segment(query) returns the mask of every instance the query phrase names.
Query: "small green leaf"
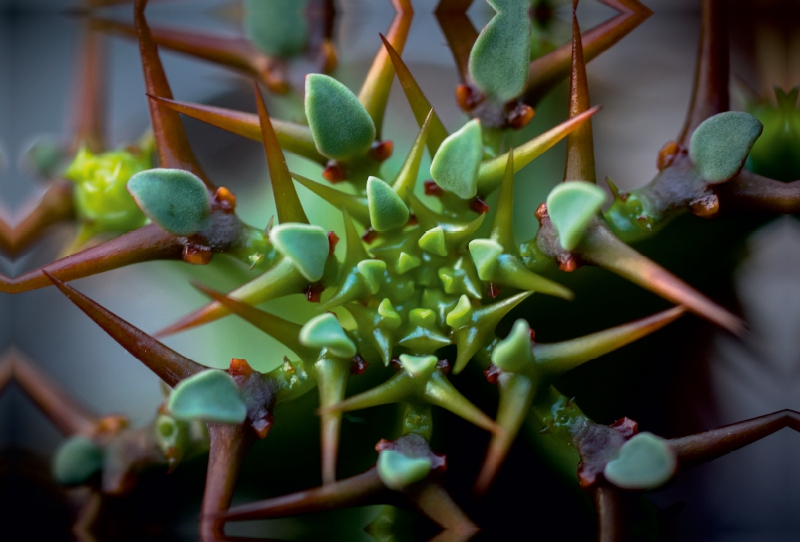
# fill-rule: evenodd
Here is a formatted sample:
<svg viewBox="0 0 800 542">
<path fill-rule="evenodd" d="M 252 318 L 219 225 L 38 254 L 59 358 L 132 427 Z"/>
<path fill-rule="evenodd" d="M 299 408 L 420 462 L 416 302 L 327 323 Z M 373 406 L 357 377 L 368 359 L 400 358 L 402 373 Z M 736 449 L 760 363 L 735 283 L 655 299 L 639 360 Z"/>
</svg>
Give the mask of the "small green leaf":
<svg viewBox="0 0 800 542">
<path fill-rule="evenodd" d="M 408 220 L 409 216 L 409 212 L 408 208 L 403 201 L 385 181 L 373 176 L 369 176 L 367 183 L 367 194 L 371 224 L 376 231 L 385 231 L 403 226 Z"/>
<path fill-rule="evenodd" d="M 379 305 L 377 311 L 381 318 L 381 320 L 379 324 L 394 330 L 400 327 L 402 320 L 400 316 L 388 298 L 384 298 Z"/>
<path fill-rule="evenodd" d="M 697 171 L 702 178 L 711 183 L 723 182 L 735 176 L 741 169 L 751 148 L 762 132 L 764 126 L 754 116 L 744 112 L 730 111 L 712 116 L 697 127 L 690 140 L 690 157 Z"/>
<path fill-rule="evenodd" d="M 492 362 L 498 367 L 504 371 L 513 372 L 520 372 L 527 366 L 534 361 L 531 348 L 530 327 L 527 321 L 520 319 L 514 323 L 511 331 L 507 337 L 499 342 L 495 347 L 492 353 Z"/>
<path fill-rule="evenodd" d="M 471 317 L 473 310 L 471 303 L 467 295 L 461 295 L 457 304 L 446 316 L 446 323 L 455 330 L 466 325 L 471 322 Z"/>
<path fill-rule="evenodd" d="M 673 451 L 665 439 L 648 432 L 644 432 L 636 435 L 622 445 L 618 457 L 605 465 L 604 475 L 607 480 L 621 488 L 643 490 L 656 488 L 669 480 L 675 472 L 677 465 L 677 460 Z"/>
<path fill-rule="evenodd" d="M 375 139 L 376 132 L 373 120 L 354 94 L 346 87 L 331 77 L 320 74 L 310 74 L 306 77 L 305 92 L 305 110 L 314 141 L 319 152 L 327 157 L 338 160 L 344 160 L 367 152 Z"/>
<path fill-rule="evenodd" d="M 413 325 L 423 327 L 432 327 L 436 322 L 436 314 L 432 309 L 418 308 L 414 308 L 409 311 L 409 322 Z"/>
<path fill-rule="evenodd" d="M 490 239 L 475 239 L 469 243 L 469 250 L 475 263 L 479 278 L 483 281 L 491 281 L 497 267 L 498 258 L 504 251 L 502 246 L 496 242 Z"/>
<path fill-rule="evenodd" d="M 377 464 L 378 474 L 382 481 L 388 488 L 399 491 L 414 483 L 422 480 L 426 478 L 432 467 L 432 463 L 429 457 L 411 458 L 400 452 L 393 450 L 384 450 L 380 452 Z"/>
<path fill-rule="evenodd" d="M 404 369 L 414 378 L 426 378 L 434 372 L 437 366 L 438 358 L 432 355 L 426 356 L 413 356 L 402 354 L 399 357 L 401 363 Z"/>
<path fill-rule="evenodd" d="M 560 243 L 565 250 L 572 250 L 578 245 L 588 224 L 601 208 L 606 198 L 605 192 L 595 185 L 584 181 L 567 181 L 555 187 L 548 196 L 546 204 L 548 213 L 559 235 Z"/>
<path fill-rule="evenodd" d="M 442 226 L 438 226 L 431 229 L 421 236 L 418 242 L 419 247 L 428 252 L 440 256 L 446 256 L 447 254 L 444 232 Z"/>
<path fill-rule="evenodd" d="M 309 281 L 315 282 L 321 279 L 323 274 L 330 247 L 327 234 L 321 227 L 313 225 L 294 223 L 289 223 L 276 226 L 270 230 L 269 239 L 275 247 L 281 254 L 290 259 L 299 272 Z"/>
<path fill-rule="evenodd" d="M 177 236 L 188 236 L 204 229 L 207 225 L 211 212 L 208 190 L 203 182 L 195 175 L 185 170 L 156 168 L 140 172 L 132 176 L 126 185 L 128 190 L 147 217 L 167 231 Z"/>
<path fill-rule="evenodd" d="M 310 320 L 304 325 L 300 331 L 299 337 L 300 343 L 311 348 L 326 349 L 334 356 L 339 358 L 348 359 L 354 357 L 356 353 L 356 348 L 353 342 L 344 331 L 335 315 L 331 313 L 326 313 L 315 317 Z"/>
<path fill-rule="evenodd" d="M 384 274 L 387 268 L 386 263 L 381 260 L 373 259 L 359 261 L 356 267 L 365 280 L 370 293 L 374 295 L 379 291 L 381 285 L 384 281 Z"/>
<path fill-rule="evenodd" d="M 102 469 L 104 455 L 102 449 L 95 444 L 91 439 L 81 435 L 72 437 L 63 443 L 57 451 L 53 460 L 52 469 L 54 478 L 60 483 L 66 485 L 74 485 L 84 483 L 93 475 Z"/>
<path fill-rule="evenodd" d="M 210 369 L 196 374 L 179 382 L 171 394 L 168 403 L 168 408 L 173 417 L 180 420 L 193 420 L 197 419 L 212 422 L 231 424 L 243 423 L 247 415 L 247 407 L 240 394 L 238 386 L 230 375 L 220 370 Z"/>
<path fill-rule="evenodd" d="M 442 143 L 432 161 L 430 171 L 432 177 L 438 186 L 455 194 L 464 200 L 474 197 L 477 193 L 477 179 L 478 171 L 483 155 L 483 147 L 480 122 L 477 118 L 465 124 L 461 129 L 447 137 Z"/>
<path fill-rule="evenodd" d="M 529 70 L 532 25 L 527 12 L 530 4 L 528 0 L 510 0 L 493 6 L 498 12 L 479 35 L 471 51 L 469 59 L 469 72 L 477 87 L 486 94 L 493 97 L 500 103 L 505 103 L 521 95 L 527 85 Z"/>
<path fill-rule="evenodd" d="M 406 253 L 401 251 L 398 258 L 396 267 L 399 274 L 403 274 L 421 265 L 421 259 L 415 256 Z"/>
</svg>

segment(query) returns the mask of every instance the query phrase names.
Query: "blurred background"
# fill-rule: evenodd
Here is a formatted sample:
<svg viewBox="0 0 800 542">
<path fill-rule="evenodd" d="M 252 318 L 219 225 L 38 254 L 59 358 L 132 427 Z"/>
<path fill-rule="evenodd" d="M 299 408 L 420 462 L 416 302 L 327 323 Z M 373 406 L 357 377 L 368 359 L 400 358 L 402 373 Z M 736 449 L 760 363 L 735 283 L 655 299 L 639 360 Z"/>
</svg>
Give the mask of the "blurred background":
<svg viewBox="0 0 800 542">
<path fill-rule="evenodd" d="M 623 415 L 639 420 L 640 427 L 671 437 L 787 408 L 800 409 L 800 227 L 794 218 L 780 218 L 735 243 L 735 273 L 709 278 L 728 304 L 739 305 L 752 331 L 741 341 L 722 335 L 689 316 L 673 331 L 645 347 L 625 351 L 616 368 L 626 371 L 616 384 L 584 390 L 593 377 L 616 378 L 600 359 L 563 383 L 590 416 L 606 424 Z M 609 177 L 624 190 L 651 180 L 659 148 L 679 133 L 689 101 L 699 30 L 698 0 L 644 0 L 656 14 L 588 66 L 591 100 L 604 108 L 593 120 L 598 178 Z M 67 138 L 83 22 L 67 0 L 0 0 L 0 150 L 3 160 L 0 201 L 5 216 L 20 217 L 45 188 L 22 167 L 19 156 L 35 137 L 47 134 Z M 730 456 L 681 475 L 674 484 L 650 496 L 655 505 L 677 512 L 674 534 L 679 540 L 786 541 L 800 537 L 800 471 L 794 458 L 800 454 L 800 436 L 785 430 Z M 96 413 L 124 412 L 135 426 L 149 421 L 162 398 L 158 380 L 53 288 L 0 298 L 0 346 L 18 348 Z M 147 332 L 155 332 L 205 301 L 188 282 L 195 279 L 223 291 L 242 281 L 245 272 L 221 261 L 205 268 L 158 262 L 137 265 L 73 283 L 79 290 Z M 787 89 L 796 84 L 798 20 L 792 1 L 780 2 L 731 2 L 732 75 L 763 94 L 777 81 Z M 265 225 L 274 212 L 261 145 L 184 118 L 190 140 L 209 176 L 238 195 L 240 217 L 248 223 Z M 431 1 L 414 1 L 415 14 L 403 57 L 449 130 L 466 121 L 452 97 L 459 80 Z M 113 147 L 137 140 L 149 124 L 137 44 L 128 38 L 106 36 L 107 134 Z M 286 350 L 260 333 L 230 318 L 169 338 L 164 342 L 184 355 L 210 366 L 226 367 L 230 358 L 245 358 L 259 371 L 277 366 Z M 394 13 L 388 0 L 340 0 L 333 33 L 340 63 L 334 75 L 353 90 L 359 87 Z M 255 112 L 251 81 L 226 69 L 162 49 L 161 56 L 176 99 Z M 538 300 L 527 308 L 539 339 L 550 342 L 601 328 L 594 316 L 611 314 L 615 296 L 641 292 L 586 273 L 573 279 L 586 278 L 587 300 L 568 307 Z M 558 519 L 563 539 L 593 539 L 593 519 L 553 475 L 538 467 L 524 477 L 533 495 L 513 510 L 540 510 L 543 517 L 527 517 L 531 530 Z M 22 450 L 47 459 L 63 438 L 14 388 L 0 398 L 0 448 Z M 235 2 L 210 0 L 152 1 L 147 13 L 150 25 L 190 28 L 231 36 L 243 34 Z M 517 175 L 517 241 L 532 238 L 537 224 L 532 212 L 563 173 L 564 149 L 560 144 Z M 385 122 L 386 137 L 395 141 L 395 154 L 385 168 L 395 171 L 418 129 L 396 81 Z M 14 276 L 54 259 L 73 232 L 67 227 L 54 229 L 32 250 L 14 261 L 0 260 L 1 272 Z M 566 117 L 566 85 L 560 86 L 537 107 L 535 120 L 516 141 L 523 141 Z M 321 531 L 301 522 L 272 522 L 249 527 L 251 535 L 298 539 L 321 539 Z M 577 13 L 584 30 L 616 14 L 596 1 L 584 0 Z M 305 191 L 300 195 L 306 208 L 327 229 L 341 229 L 324 203 Z M 570 7 L 561 6 L 551 22 L 552 38 L 558 45 L 570 39 Z M 267 483 L 291 452 L 268 449 L 276 467 L 256 467 L 253 487 Z M 521 443 L 501 477 L 501 489 L 511 487 L 513 466 L 534 460 Z M 697 246 L 687 268 L 714 268 L 714 247 Z M 290 118 L 296 103 L 266 95 L 268 108 L 276 118 Z M 368 510 L 353 520 L 359 527 L 328 538 L 372 540 L 360 530 L 372 519 Z M 468 14 L 478 30 L 493 16 L 487 4 L 477 0 Z M 270 310 L 312 314 L 296 298 L 269 303 Z M 289 169 L 318 180 L 320 172 L 301 160 L 289 156 Z M 103 9 L 104 16 L 130 22 L 131 6 L 124 4 Z M 690 243 L 680 226 L 660 239 L 664 247 Z M 648 296 L 630 315 L 635 319 L 663 306 Z M 581 508 L 573 522 L 569 504 Z M 299 454 L 314 459 L 314 449 Z"/>
</svg>

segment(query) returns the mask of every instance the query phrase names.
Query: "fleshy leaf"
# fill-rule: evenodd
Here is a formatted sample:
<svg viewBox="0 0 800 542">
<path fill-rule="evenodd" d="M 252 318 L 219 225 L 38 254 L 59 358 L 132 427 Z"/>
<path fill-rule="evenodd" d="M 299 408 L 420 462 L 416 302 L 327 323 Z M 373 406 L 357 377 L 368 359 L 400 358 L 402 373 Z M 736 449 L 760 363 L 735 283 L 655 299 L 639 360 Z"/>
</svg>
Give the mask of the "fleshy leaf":
<svg viewBox="0 0 800 542">
<path fill-rule="evenodd" d="M 477 118 L 465 124 L 461 129 L 447 137 L 442 143 L 432 161 L 430 172 L 433 179 L 440 187 L 454 193 L 463 199 L 473 198 L 477 193 L 477 179 L 478 171 L 483 155 L 483 147 L 480 122 Z"/>
<path fill-rule="evenodd" d="M 421 236 L 418 242 L 419 247 L 428 252 L 434 254 L 441 256 L 446 256 L 447 254 L 444 231 L 440 225 L 431 229 Z"/>
<path fill-rule="evenodd" d="M 530 327 L 527 321 L 520 319 L 514 323 L 511 331 L 508 336 L 497 344 L 492 354 L 492 362 L 498 367 L 504 371 L 513 372 L 520 372 L 529 364 L 534 360 L 531 348 Z"/>
<path fill-rule="evenodd" d="M 604 474 L 606 479 L 620 488 L 644 490 L 658 487 L 668 481 L 675 472 L 677 465 L 676 456 L 665 439 L 648 432 L 636 434 L 621 447 L 619 456 L 605 465 Z"/>
<path fill-rule="evenodd" d="M 438 361 L 437 357 L 432 355 L 426 356 L 413 356 L 402 354 L 399 357 L 401 363 L 404 369 L 414 378 L 426 377 L 433 373 L 436 368 Z"/>
<path fill-rule="evenodd" d="M 411 255 L 410 255 L 405 252 L 400 252 L 397 263 L 397 271 L 399 274 L 403 274 L 421 265 L 421 258 Z"/>
<path fill-rule="evenodd" d="M 90 439 L 82 435 L 77 435 L 67 440 L 57 451 L 53 460 L 52 470 L 54 478 L 60 483 L 66 485 L 73 485 L 80 484 L 86 481 L 103 467 L 103 451 Z"/>
<path fill-rule="evenodd" d="M 522 95 L 528 81 L 531 40 L 531 22 L 528 14 L 529 4 L 528 0 L 513 0 L 497 4 L 498 12 L 479 35 L 471 51 L 469 59 L 469 72 L 476 85 L 486 94 L 494 97 L 502 104 Z"/>
<path fill-rule="evenodd" d="M 719 183 L 734 177 L 741 169 L 751 148 L 763 130 L 763 125 L 753 116 L 746 112 L 729 111 L 712 116 L 699 125 L 692 135 L 690 142 L 690 157 L 701 177 L 711 183 Z"/>
<path fill-rule="evenodd" d="M 359 272 L 365 278 L 370 293 L 374 295 L 378 292 L 383 281 L 383 275 L 387 268 L 386 263 L 380 260 L 375 259 L 361 260 L 356 266 Z"/>
<path fill-rule="evenodd" d="M 568 181 L 555 187 L 549 194 L 546 202 L 548 213 L 559 235 L 560 243 L 565 250 L 573 250 L 579 243 L 586 227 L 602 206 L 606 198 L 605 192 L 595 185 L 582 181 Z"/>
<path fill-rule="evenodd" d="M 458 302 L 454 308 L 446 315 L 446 323 L 451 327 L 455 329 L 462 327 L 471 321 L 472 305 L 468 297 L 465 294 L 460 297 Z"/>
<path fill-rule="evenodd" d="M 422 480 L 426 478 L 432 467 L 432 463 L 431 459 L 427 457 L 411 458 L 400 452 L 393 450 L 384 450 L 380 453 L 377 465 L 378 473 L 383 483 L 391 489 L 399 491 L 414 483 Z"/>
<path fill-rule="evenodd" d="M 179 236 L 188 236 L 200 231 L 206 226 L 211 210 L 208 191 L 200 178 L 186 170 L 157 168 L 140 172 L 132 176 L 127 184 L 128 190 L 144 213 L 164 230 Z"/>
<path fill-rule="evenodd" d="M 316 146 L 320 153 L 333 159 L 342 160 L 367 152 L 375 139 L 376 132 L 373 120 L 354 94 L 342 84 L 328 76 L 320 74 L 309 74 L 306 78 L 306 86 L 305 111 Z"/>
<path fill-rule="evenodd" d="M 293 223 L 276 225 L 269 233 L 269 239 L 279 252 L 290 259 L 299 272 L 307 279 L 312 282 L 316 282 L 322 277 L 329 250 L 329 244 L 327 234 L 321 227 L 313 225 Z"/>
<path fill-rule="evenodd" d="M 388 298 L 384 298 L 379 305 L 377 311 L 382 319 L 379 325 L 383 325 L 393 330 L 399 328 L 402 323 L 402 319 Z"/>
<path fill-rule="evenodd" d="M 247 415 L 247 407 L 242 398 L 237 385 L 231 376 L 221 370 L 211 369 L 192 376 L 180 382 L 175 388 L 168 401 L 168 409 L 175 418 L 181 420 L 193 420 L 197 419 L 212 422 L 231 424 L 238 424 L 243 422 Z"/>
<path fill-rule="evenodd" d="M 475 263 L 479 278 L 483 281 L 491 281 L 495 272 L 498 263 L 497 259 L 503 252 L 503 247 L 495 241 L 488 239 L 475 239 L 469 243 L 469 250 Z"/>
<path fill-rule="evenodd" d="M 346 359 L 354 357 L 356 353 L 356 347 L 352 340 L 348 337 L 339 323 L 338 319 L 331 313 L 326 313 L 315 317 L 308 321 L 301 329 L 299 339 L 301 344 L 309 347 L 322 349 L 326 348 L 333 356 Z"/>
<path fill-rule="evenodd" d="M 408 208 L 403 201 L 385 181 L 373 176 L 369 176 L 367 183 L 367 187 L 366 191 L 368 200 L 371 224 L 374 230 L 379 231 L 385 231 L 403 226 L 408 220 L 409 216 L 409 212 Z"/>
</svg>

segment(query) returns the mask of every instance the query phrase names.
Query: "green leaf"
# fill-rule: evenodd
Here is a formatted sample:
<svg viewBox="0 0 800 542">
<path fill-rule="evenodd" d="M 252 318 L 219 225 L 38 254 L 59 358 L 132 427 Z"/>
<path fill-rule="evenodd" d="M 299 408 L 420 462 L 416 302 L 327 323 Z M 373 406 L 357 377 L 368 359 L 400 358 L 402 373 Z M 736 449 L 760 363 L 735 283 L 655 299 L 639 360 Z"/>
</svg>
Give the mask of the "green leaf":
<svg viewBox="0 0 800 542">
<path fill-rule="evenodd" d="M 711 183 L 723 182 L 735 176 L 741 169 L 751 148 L 762 132 L 764 126 L 754 116 L 743 112 L 729 111 L 712 116 L 697 127 L 690 140 L 690 157 L 697 171 L 702 178 Z"/>
<path fill-rule="evenodd" d="M 103 451 L 89 438 L 81 435 L 77 435 L 70 438 L 61 445 L 54 456 L 52 467 L 53 476 L 60 483 L 66 485 L 74 485 L 84 483 L 93 475 L 103 468 Z"/>
<path fill-rule="evenodd" d="M 299 272 L 310 282 L 315 282 L 321 279 L 324 271 L 325 263 L 329 254 L 329 244 L 326 232 L 319 226 L 295 223 L 289 223 L 276 226 L 269 232 L 269 239 L 279 252 L 290 259 Z"/>
<path fill-rule="evenodd" d="M 359 262 L 356 266 L 359 272 L 365 279 L 368 289 L 371 294 L 377 294 L 384 281 L 384 274 L 387 268 L 385 261 L 374 259 L 367 259 Z"/>
<path fill-rule="evenodd" d="M 306 78 L 305 110 L 316 147 L 321 154 L 333 159 L 344 160 L 367 152 L 375 139 L 376 132 L 373 120 L 354 94 L 345 86 L 329 76 L 318 74 L 309 74 Z"/>
<path fill-rule="evenodd" d="M 446 316 L 446 324 L 455 329 L 461 328 L 472 321 L 473 307 L 467 295 L 463 294 L 455 306 Z"/>
<path fill-rule="evenodd" d="M 555 187 L 548 196 L 546 204 L 548 213 L 559 235 L 560 243 L 565 250 L 572 250 L 578 245 L 588 224 L 601 208 L 606 198 L 605 192 L 595 185 L 584 181 L 567 181 Z"/>
<path fill-rule="evenodd" d="M 479 35 L 471 51 L 469 59 L 469 71 L 473 80 L 480 90 L 503 104 L 521 95 L 525 89 L 528 80 L 532 25 L 527 12 L 529 5 L 528 0 L 510 0 L 492 6 L 499 11 Z"/>
<path fill-rule="evenodd" d="M 483 281 L 491 281 L 497 268 L 498 258 L 504 251 L 502 246 L 496 242 L 490 239 L 475 239 L 469 243 L 469 250 L 475 263 L 479 278 Z"/>
<path fill-rule="evenodd" d="M 305 346 L 322 350 L 324 348 L 328 350 L 330 354 L 336 357 L 346 359 L 353 358 L 356 353 L 356 348 L 353 342 L 344 331 L 335 315 L 331 313 L 326 313 L 315 317 L 310 320 L 300 329 L 299 342 Z"/>
<path fill-rule="evenodd" d="M 432 177 L 438 186 L 455 194 L 464 200 L 474 197 L 477 193 L 477 179 L 478 171 L 483 155 L 483 147 L 480 122 L 477 118 L 465 124 L 461 129 L 447 137 L 442 143 L 432 161 L 430 171 Z"/>
<path fill-rule="evenodd" d="M 283 58 L 288 58 L 303 52 L 308 35 L 308 20 L 305 13 L 307 2 L 302 0 L 246 0 L 245 5 L 244 29 L 247 37 L 256 48 L 268 55 Z"/>
<path fill-rule="evenodd" d="M 399 357 L 401 363 L 404 369 L 414 378 L 425 378 L 429 376 L 435 371 L 438 362 L 438 358 L 432 355 L 426 356 L 413 356 L 402 354 Z"/>
<path fill-rule="evenodd" d="M 421 236 L 418 242 L 418 246 L 427 252 L 440 256 L 446 256 L 447 254 L 444 231 L 440 225 L 431 229 Z"/>
<path fill-rule="evenodd" d="M 220 370 L 210 369 L 196 374 L 179 382 L 171 394 L 168 403 L 168 408 L 173 417 L 182 420 L 200 420 L 230 424 L 238 424 L 244 422 L 247 415 L 247 407 L 240 394 L 238 386 L 230 375 Z"/>
<path fill-rule="evenodd" d="M 177 236 L 188 236 L 204 229 L 207 225 L 211 212 L 208 190 L 203 182 L 195 175 L 185 170 L 156 168 L 140 172 L 132 176 L 126 185 L 128 190 L 147 217 L 167 231 Z"/>
<path fill-rule="evenodd" d="M 414 483 L 425 479 L 431 470 L 432 464 L 431 459 L 427 457 L 411 458 L 400 452 L 393 450 L 384 450 L 380 452 L 377 464 L 378 474 L 382 481 L 388 488 L 399 491 Z"/>
<path fill-rule="evenodd" d="M 667 482 L 675 472 L 677 465 L 677 460 L 674 453 L 665 439 L 647 432 L 636 434 L 621 447 L 619 456 L 605 466 L 604 475 L 607 480 L 621 488 L 643 490 L 655 488 Z"/>
<path fill-rule="evenodd" d="M 519 372 L 525 369 L 528 365 L 534 361 L 531 346 L 530 327 L 527 321 L 520 319 L 514 323 L 511 331 L 508 336 L 496 345 L 492 353 L 492 362 L 498 367 L 504 371 L 513 372 Z"/>
<path fill-rule="evenodd" d="M 369 176 L 366 189 L 368 201 L 371 226 L 377 231 L 385 231 L 404 226 L 408 220 L 409 216 L 409 212 L 408 208 L 403 201 L 385 181 L 373 176 Z"/>
</svg>

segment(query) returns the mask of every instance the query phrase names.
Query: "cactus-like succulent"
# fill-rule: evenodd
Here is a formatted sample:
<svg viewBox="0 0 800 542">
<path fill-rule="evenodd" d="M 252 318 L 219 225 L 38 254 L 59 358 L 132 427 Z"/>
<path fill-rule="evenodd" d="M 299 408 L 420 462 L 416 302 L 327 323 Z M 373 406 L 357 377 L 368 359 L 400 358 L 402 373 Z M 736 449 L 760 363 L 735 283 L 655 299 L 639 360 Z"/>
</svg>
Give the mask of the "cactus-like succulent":
<svg viewBox="0 0 800 542">
<path fill-rule="evenodd" d="M 396 15 L 386 36 L 374 37 L 378 52 L 358 91 L 329 74 L 337 62 L 329 27 L 319 17 L 327 2 L 246 1 L 246 38 L 233 39 L 148 26 L 145 0 L 133 2 L 133 24 L 101 19 L 91 10 L 84 98 L 98 92 L 97 56 L 101 31 L 138 39 L 152 130 L 135 145 L 110 152 L 102 142 L 97 103 L 88 101 L 73 142 L 63 146 L 40 141 L 26 154 L 32 166 L 54 183 L 31 214 L 14 227 L 1 224 L 0 247 L 10 257 L 28 248 L 51 223 L 73 220 L 79 231 L 65 256 L 14 277 L 0 275 L 0 291 L 13 295 L 53 285 L 167 386 L 152 422 L 133 429 L 122 416 L 95 417 L 18 353 L 0 363 L 0 391 L 13 380 L 68 438 L 53 456 L 53 476 L 61 485 L 86 487 L 97 500 L 129 492 L 146 466 L 166 464 L 171 473 L 183 461 L 209 452 L 199 523 L 202 540 L 224 539 L 228 522 L 284 517 L 371 504 L 411 504 L 445 530 L 441 538 L 467 539 L 484 526 L 470 516 L 493 484 L 521 431 L 542 452 L 529 459 L 568 472 L 569 483 L 586 491 L 596 504 L 600 540 L 622 540 L 625 496 L 659 488 L 687 468 L 736 450 L 786 426 L 800 431 L 800 414 L 787 410 L 679 438 L 661 438 L 626 417 L 609 424 L 591 418 L 559 385 L 562 375 L 657 331 L 689 311 L 731 334 L 742 335 L 747 327 L 739 317 L 631 245 L 652 239 L 682 213 L 712 219 L 727 212 L 796 213 L 800 207 L 795 164 L 797 91 L 777 91 L 777 108 L 751 99 L 748 112 L 728 110 L 728 57 L 723 2 L 702 0 L 703 30 L 693 99 L 682 134 L 658 153 L 658 175 L 644 186 L 623 193 L 608 179 L 611 197 L 597 184 L 592 119 L 601 108 L 591 105 L 585 65 L 645 20 L 651 12 L 637 0 L 600 0 L 621 13 L 597 28 L 580 33 L 576 0 L 572 4 L 572 40 L 559 47 L 542 46 L 547 1 L 488 0 L 493 12 L 487 25 L 477 33 L 464 13 L 471 1 L 443 0 L 436 11 L 460 71 L 455 100 L 470 119 L 448 131 L 402 57 L 413 14 L 411 0 L 395 0 Z M 167 259 L 202 266 L 226 257 L 251 270 L 248 279 L 224 294 L 217 285 L 195 285 L 211 301 L 155 334 L 148 334 L 75 289 L 70 281 L 146 261 Z M 676 305 L 651 315 L 637 307 L 638 320 L 588 332 L 565 329 L 558 341 L 538 342 L 531 327 L 534 300 L 553 298 L 539 307 L 565 307 L 582 292 L 579 278 L 565 274 L 584 266 L 599 267 Z M 263 144 L 277 216 L 267 224 L 249 226 L 237 213 L 237 197 L 205 172 L 184 131 L 181 113 Z M 319 487 L 292 486 L 286 494 L 232 506 L 237 479 L 254 445 L 294 415 L 297 424 L 319 427 Z M 255 79 L 255 114 L 175 100 L 158 49 L 173 49 L 242 71 Z M 231 314 L 257 328 L 292 351 L 284 358 L 266 348 L 257 364 L 236 357 L 212 367 L 193 361 L 160 342 L 164 337 L 201 326 L 213 335 L 213 322 Z M 563 139 L 567 145 L 563 178 L 542 201 L 524 201 L 539 227 L 521 242 L 515 235 L 515 175 Z M 569 79 L 568 119 L 514 145 L 510 134 L 527 126 L 543 95 Z M 364 409 L 394 404 L 394 423 L 368 428 L 381 438 L 372 450 L 348 443 L 344 422 Z M 395 76 L 420 130 L 412 141 L 385 140 L 385 112 Z M 272 93 L 294 96 L 298 118 L 280 121 L 269 114 L 259 83 Z M 321 199 L 342 229 L 329 232 L 298 196 L 297 184 Z M 458 418 L 475 427 L 469 446 L 448 446 L 445 429 Z M 257 305 L 291 295 L 307 309 L 278 314 Z M 450 457 L 475 494 L 460 495 L 445 474 Z M 394 522 L 394 508 L 384 508 L 369 530 L 376 537 Z M 307 160 L 312 176 L 289 171 L 287 153 Z M 360 459 L 361 474 L 341 467 L 343 457 Z M 303 407 L 313 390 L 317 417 Z M 292 82 L 297 69 L 305 75 L 303 86 Z"/>
</svg>

